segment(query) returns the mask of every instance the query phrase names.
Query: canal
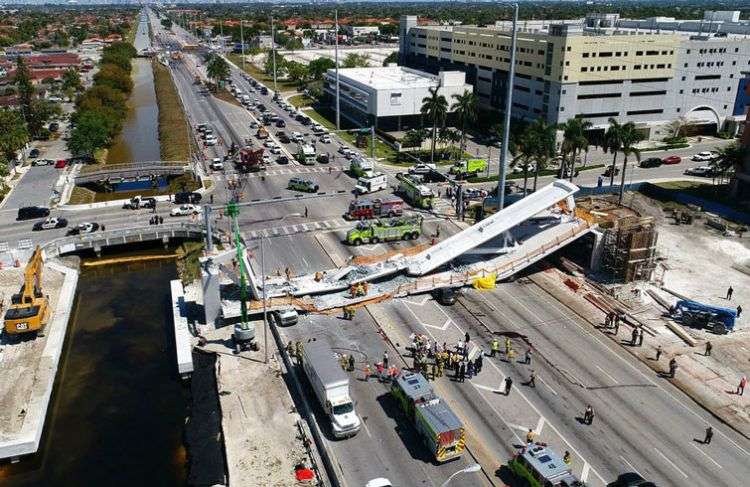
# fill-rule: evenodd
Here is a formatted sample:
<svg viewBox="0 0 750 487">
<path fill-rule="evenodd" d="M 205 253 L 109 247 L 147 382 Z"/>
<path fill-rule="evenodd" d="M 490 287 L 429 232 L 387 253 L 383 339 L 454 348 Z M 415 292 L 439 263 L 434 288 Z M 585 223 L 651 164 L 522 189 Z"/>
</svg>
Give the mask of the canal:
<svg viewBox="0 0 750 487">
<path fill-rule="evenodd" d="M 156 98 L 151 60 L 146 58 L 133 58 L 132 63 L 132 76 L 134 87 L 128 101 L 129 111 L 121 132 L 110 147 L 107 157 L 108 163 L 125 163 L 155 161 L 160 160 L 160 144 L 158 134 L 158 108 Z M 139 50 L 150 46 L 148 22 L 141 19 L 138 26 L 135 39 L 135 47 Z"/>
<path fill-rule="evenodd" d="M 47 419 L 40 452 L 18 464 L 0 466 L 0 483 L 4 486 L 114 486 L 139 485 L 184 486 L 187 478 L 187 457 L 183 442 L 183 432 L 188 411 L 190 391 L 176 376 L 169 290 L 169 281 L 176 278 L 176 268 L 172 261 L 152 262 L 84 269 L 81 274 L 75 304 Z"/>
</svg>

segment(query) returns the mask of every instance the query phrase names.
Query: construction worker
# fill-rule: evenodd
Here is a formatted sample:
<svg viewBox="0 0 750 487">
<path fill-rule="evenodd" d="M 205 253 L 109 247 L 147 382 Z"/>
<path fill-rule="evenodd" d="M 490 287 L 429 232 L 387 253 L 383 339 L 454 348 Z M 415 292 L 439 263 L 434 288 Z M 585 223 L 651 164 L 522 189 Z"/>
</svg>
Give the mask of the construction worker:
<svg viewBox="0 0 750 487">
<path fill-rule="evenodd" d="M 572 464 L 572 458 L 570 452 L 566 450 L 563 457 L 563 460 L 566 465 L 568 465 Z"/>
<path fill-rule="evenodd" d="M 505 344 L 506 356 L 511 348 L 511 342 L 510 338 L 506 336 L 505 339 Z"/>
<path fill-rule="evenodd" d="M 366 363 L 363 370 L 364 376 L 364 380 L 367 381 L 368 381 L 370 376 L 372 375 L 372 371 L 370 367 L 369 363 Z"/>
<path fill-rule="evenodd" d="M 499 341 L 497 338 L 493 338 L 492 342 L 491 343 L 491 349 L 490 356 L 493 357 L 499 352 Z"/>
<path fill-rule="evenodd" d="M 355 361 L 353 354 L 350 354 L 348 360 L 348 371 L 354 371 Z"/>
<path fill-rule="evenodd" d="M 295 343 L 295 347 L 296 357 L 299 365 L 300 363 L 301 365 L 303 354 L 303 346 L 302 342 L 298 341 Z"/>
<path fill-rule="evenodd" d="M 342 369 L 342 370 L 346 371 L 347 369 L 348 362 L 348 358 L 346 354 L 342 354 L 340 357 L 340 365 Z"/>
<path fill-rule="evenodd" d="M 287 354 L 290 358 L 294 356 L 295 356 L 295 349 L 294 345 L 292 341 L 289 341 L 287 344 L 285 349 Z"/>
<path fill-rule="evenodd" d="M 669 374 L 670 378 L 674 378 L 678 367 L 677 363 L 675 358 L 674 357 L 670 359 L 669 366 Z"/>
</svg>

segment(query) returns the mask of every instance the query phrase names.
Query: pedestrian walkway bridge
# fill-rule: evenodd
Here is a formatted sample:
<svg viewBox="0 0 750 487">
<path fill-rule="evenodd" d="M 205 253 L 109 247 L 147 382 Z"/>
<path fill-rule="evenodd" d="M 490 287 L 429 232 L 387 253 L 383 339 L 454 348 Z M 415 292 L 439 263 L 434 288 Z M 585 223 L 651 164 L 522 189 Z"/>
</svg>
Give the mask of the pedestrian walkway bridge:
<svg viewBox="0 0 750 487">
<path fill-rule="evenodd" d="M 190 168 L 190 163 L 187 161 L 151 161 L 126 164 L 104 164 L 84 166 L 75 178 L 75 184 L 79 185 L 101 181 L 109 180 L 114 182 L 120 179 L 136 179 L 144 177 L 159 176 L 178 176 L 186 173 Z"/>
</svg>

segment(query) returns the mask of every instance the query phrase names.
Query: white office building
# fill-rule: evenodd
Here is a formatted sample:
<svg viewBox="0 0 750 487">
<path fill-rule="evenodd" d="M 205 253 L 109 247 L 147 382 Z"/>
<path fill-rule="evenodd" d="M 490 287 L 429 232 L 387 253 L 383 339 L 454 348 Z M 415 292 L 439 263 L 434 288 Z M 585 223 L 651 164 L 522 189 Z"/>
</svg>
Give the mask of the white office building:
<svg viewBox="0 0 750 487">
<path fill-rule="evenodd" d="M 458 71 L 444 71 L 434 75 L 413 69 L 393 65 L 385 67 L 339 69 L 339 75 L 341 116 L 347 118 L 361 126 L 374 126 L 388 130 L 401 130 L 409 126 L 419 126 L 420 109 L 424 98 L 429 96 L 429 88 L 439 87 L 439 93 L 445 97 L 450 107 L 454 103 L 453 95 L 473 90 L 472 86 L 465 81 L 465 73 Z M 327 71 L 325 82 L 325 91 L 333 107 L 336 93 L 335 69 Z"/>
</svg>

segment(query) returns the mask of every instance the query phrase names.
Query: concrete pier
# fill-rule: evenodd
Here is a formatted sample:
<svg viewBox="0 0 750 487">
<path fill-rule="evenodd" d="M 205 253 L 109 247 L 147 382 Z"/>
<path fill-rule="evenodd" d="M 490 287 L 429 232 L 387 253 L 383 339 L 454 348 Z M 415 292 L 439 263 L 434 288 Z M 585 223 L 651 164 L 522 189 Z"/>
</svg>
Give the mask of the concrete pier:
<svg viewBox="0 0 750 487">
<path fill-rule="evenodd" d="M 45 265 L 46 274 L 50 274 L 49 269 L 62 275 L 62 281 L 57 296 L 50 296 L 54 311 L 42 335 L 31 341 L 4 344 L 2 352 L 5 364 L 12 361 L 14 370 L 6 370 L 1 381 L 2 402 L 4 406 L 12 408 L 7 413 L 13 417 L 0 419 L 0 459 L 9 459 L 15 460 L 24 455 L 33 454 L 38 450 L 51 397 L 78 282 L 79 271 L 49 260 Z M 40 354 L 35 347 L 43 347 Z"/>
<path fill-rule="evenodd" d="M 181 280 L 173 280 L 170 282 L 173 313 L 173 326 L 175 338 L 175 344 L 177 363 L 177 370 L 179 374 L 183 379 L 187 378 L 192 374 L 194 367 L 192 356 L 192 336 L 189 329 L 186 304 L 183 286 Z"/>
</svg>

